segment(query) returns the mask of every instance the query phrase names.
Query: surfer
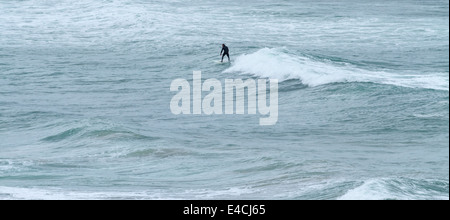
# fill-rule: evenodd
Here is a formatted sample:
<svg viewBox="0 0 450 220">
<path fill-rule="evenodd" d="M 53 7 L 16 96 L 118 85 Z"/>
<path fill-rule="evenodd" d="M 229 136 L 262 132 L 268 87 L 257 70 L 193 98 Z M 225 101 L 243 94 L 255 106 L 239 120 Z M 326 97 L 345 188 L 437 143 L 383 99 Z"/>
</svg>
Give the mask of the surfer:
<svg viewBox="0 0 450 220">
<path fill-rule="evenodd" d="M 223 63 L 223 59 L 225 56 L 225 54 L 228 58 L 229 63 L 230 62 L 229 49 L 225 44 L 222 44 L 222 49 L 220 55 L 222 55 L 221 63 L 222 61 Z"/>
</svg>

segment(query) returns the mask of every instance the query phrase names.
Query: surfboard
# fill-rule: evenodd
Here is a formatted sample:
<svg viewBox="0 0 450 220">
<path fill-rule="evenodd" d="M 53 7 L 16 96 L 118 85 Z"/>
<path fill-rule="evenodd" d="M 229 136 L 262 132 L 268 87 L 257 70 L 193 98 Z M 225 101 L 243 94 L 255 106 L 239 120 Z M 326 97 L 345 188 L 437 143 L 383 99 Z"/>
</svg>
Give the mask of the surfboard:
<svg viewBox="0 0 450 220">
<path fill-rule="evenodd" d="M 226 61 L 220 62 L 222 61 L 213 61 L 217 64 L 230 64 L 231 62 Z"/>
</svg>

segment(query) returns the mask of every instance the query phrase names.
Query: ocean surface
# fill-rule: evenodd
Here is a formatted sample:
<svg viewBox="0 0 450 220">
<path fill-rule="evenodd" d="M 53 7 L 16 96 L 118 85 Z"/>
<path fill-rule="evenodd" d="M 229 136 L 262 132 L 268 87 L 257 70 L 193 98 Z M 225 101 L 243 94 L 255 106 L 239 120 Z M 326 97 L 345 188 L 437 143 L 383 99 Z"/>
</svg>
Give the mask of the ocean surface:
<svg viewBox="0 0 450 220">
<path fill-rule="evenodd" d="M 251 1 L 227 0 L 0 0 L 0 199 L 313 199 L 407 199 L 449 200 L 449 2 L 445 0 L 375 0 L 371 1 L 355 0 L 271 0 Z M 202 71 L 203 79 L 279 79 L 279 119 L 275 126 L 259 126 L 260 115 L 173 115 L 170 110 L 170 101 L 176 93 L 170 91 L 171 82 L 179 77 L 192 81 L 192 71 Z M 230 48 L 231 64 L 217 65 L 222 42 Z"/>
</svg>

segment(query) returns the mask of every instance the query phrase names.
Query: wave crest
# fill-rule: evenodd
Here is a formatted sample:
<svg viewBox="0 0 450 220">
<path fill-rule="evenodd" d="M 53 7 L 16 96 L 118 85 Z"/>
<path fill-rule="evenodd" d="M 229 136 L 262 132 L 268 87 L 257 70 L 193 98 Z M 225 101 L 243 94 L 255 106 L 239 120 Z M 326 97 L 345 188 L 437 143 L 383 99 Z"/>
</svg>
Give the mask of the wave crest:
<svg viewBox="0 0 450 220">
<path fill-rule="evenodd" d="M 258 77 L 277 79 L 281 81 L 293 79 L 299 79 L 304 84 L 310 86 L 316 86 L 334 83 L 357 82 L 366 82 L 391 85 L 414 88 L 421 88 L 449 91 L 449 79 L 447 73 L 424 74 L 410 74 L 392 73 L 384 71 L 376 71 L 366 70 L 347 63 L 338 63 L 329 61 L 317 60 L 303 56 L 289 54 L 285 49 L 276 49 L 264 48 L 250 54 L 246 54 L 238 56 L 232 66 L 224 71 L 224 73 L 233 73 L 246 74 Z"/>
</svg>

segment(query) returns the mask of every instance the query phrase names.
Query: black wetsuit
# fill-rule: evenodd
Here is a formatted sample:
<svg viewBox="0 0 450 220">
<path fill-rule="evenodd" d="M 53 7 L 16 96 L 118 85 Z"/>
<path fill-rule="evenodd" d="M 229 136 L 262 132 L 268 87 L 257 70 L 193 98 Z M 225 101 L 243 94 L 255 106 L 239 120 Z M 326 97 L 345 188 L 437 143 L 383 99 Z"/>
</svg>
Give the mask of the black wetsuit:
<svg viewBox="0 0 450 220">
<path fill-rule="evenodd" d="M 221 54 L 223 53 L 222 59 L 221 62 L 223 62 L 223 57 L 224 59 L 225 55 L 228 57 L 228 61 L 230 61 L 229 50 L 230 49 L 226 46 L 223 46 L 222 49 Z"/>
</svg>

